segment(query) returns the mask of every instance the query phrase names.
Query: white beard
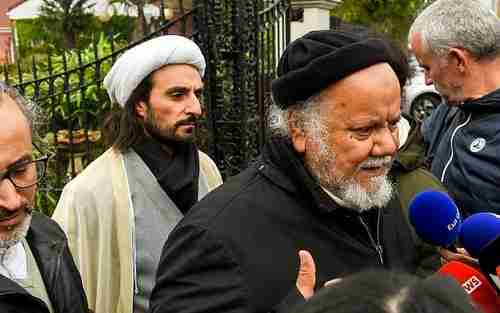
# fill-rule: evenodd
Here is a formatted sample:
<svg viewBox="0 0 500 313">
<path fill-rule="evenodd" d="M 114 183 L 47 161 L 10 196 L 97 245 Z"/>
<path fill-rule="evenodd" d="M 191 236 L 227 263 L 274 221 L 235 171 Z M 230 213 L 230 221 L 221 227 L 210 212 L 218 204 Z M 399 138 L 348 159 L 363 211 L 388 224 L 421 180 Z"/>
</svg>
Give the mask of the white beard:
<svg viewBox="0 0 500 313">
<path fill-rule="evenodd" d="M 360 212 L 375 208 L 381 208 L 388 204 L 393 195 L 394 189 L 392 184 L 387 174 L 371 178 L 370 181 L 371 186 L 376 187 L 372 191 L 368 191 L 357 182 L 354 178 L 337 176 L 335 172 L 335 163 L 336 155 L 319 135 L 319 151 L 311 161 L 307 165 L 310 172 L 318 181 L 321 185 L 338 198 L 348 207 Z M 366 166 L 379 166 L 383 165 L 390 169 L 393 158 L 389 156 L 384 157 L 371 157 L 360 164 L 358 170 Z"/>
<path fill-rule="evenodd" d="M 357 182 L 353 180 L 349 181 L 342 185 L 337 190 L 338 195 L 348 206 L 361 212 L 374 208 L 381 208 L 388 204 L 393 195 L 393 186 L 388 177 L 388 175 L 382 175 L 370 179 L 370 183 L 380 187 L 372 191 L 367 191 Z"/>
<path fill-rule="evenodd" d="M 0 234 L 0 255 L 3 255 L 10 248 L 19 243 L 22 239 L 26 237 L 28 231 L 31 224 L 32 214 L 30 213 L 26 215 L 23 221 L 19 224 L 7 234 Z"/>
</svg>

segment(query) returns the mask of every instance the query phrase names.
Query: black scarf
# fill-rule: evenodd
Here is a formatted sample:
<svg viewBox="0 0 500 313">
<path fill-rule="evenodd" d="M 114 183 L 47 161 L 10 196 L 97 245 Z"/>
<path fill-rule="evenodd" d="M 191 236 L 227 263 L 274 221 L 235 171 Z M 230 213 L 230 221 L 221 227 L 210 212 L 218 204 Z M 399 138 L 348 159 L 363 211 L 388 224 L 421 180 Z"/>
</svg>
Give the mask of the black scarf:
<svg viewBox="0 0 500 313">
<path fill-rule="evenodd" d="M 199 160 L 197 147 L 194 143 L 176 142 L 172 142 L 170 146 L 174 152 L 173 156 L 169 154 L 161 148 L 161 144 L 153 138 L 149 137 L 132 146 L 134 151 L 141 157 L 156 178 L 159 184 L 184 215 L 190 209 L 193 204 L 197 202 L 198 196 Z"/>
</svg>

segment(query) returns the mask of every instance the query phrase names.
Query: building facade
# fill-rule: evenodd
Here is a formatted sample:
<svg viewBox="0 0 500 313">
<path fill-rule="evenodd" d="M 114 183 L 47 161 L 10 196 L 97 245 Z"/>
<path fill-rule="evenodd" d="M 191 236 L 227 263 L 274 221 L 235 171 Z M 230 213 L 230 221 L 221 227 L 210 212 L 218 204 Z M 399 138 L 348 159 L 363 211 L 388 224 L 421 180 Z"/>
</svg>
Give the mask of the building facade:
<svg viewBox="0 0 500 313">
<path fill-rule="evenodd" d="M 7 15 L 7 12 L 23 2 L 23 0 L 1 0 L 0 3 L 0 64 L 4 64 L 13 61 L 13 38 L 12 25 L 10 20 Z"/>
</svg>

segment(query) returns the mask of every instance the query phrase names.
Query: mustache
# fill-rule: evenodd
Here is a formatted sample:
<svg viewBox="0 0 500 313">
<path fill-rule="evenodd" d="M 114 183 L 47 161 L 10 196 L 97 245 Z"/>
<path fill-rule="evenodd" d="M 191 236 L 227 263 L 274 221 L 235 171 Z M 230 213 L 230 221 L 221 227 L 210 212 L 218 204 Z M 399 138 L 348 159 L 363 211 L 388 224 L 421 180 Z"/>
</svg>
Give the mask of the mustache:
<svg viewBox="0 0 500 313">
<path fill-rule="evenodd" d="M 383 167 L 390 168 L 392 165 L 393 161 L 393 157 L 389 156 L 384 156 L 386 157 L 371 157 L 364 161 L 359 165 L 358 169 L 370 168 L 377 167 Z"/>
<path fill-rule="evenodd" d="M 196 124 L 198 119 L 194 116 L 189 116 L 188 118 L 178 121 L 175 123 L 175 127 L 176 127 L 184 125 L 189 125 Z"/>
<path fill-rule="evenodd" d="M 7 220 L 14 216 L 15 215 L 19 214 L 19 211 L 21 210 L 17 210 L 13 211 L 4 209 L 0 209 L 0 221 Z M 20 211 L 24 210 L 25 213 L 29 215 L 30 214 L 33 212 L 33 208 L 29 206 L 26 206 L 25 208 Z"/>
</svg>

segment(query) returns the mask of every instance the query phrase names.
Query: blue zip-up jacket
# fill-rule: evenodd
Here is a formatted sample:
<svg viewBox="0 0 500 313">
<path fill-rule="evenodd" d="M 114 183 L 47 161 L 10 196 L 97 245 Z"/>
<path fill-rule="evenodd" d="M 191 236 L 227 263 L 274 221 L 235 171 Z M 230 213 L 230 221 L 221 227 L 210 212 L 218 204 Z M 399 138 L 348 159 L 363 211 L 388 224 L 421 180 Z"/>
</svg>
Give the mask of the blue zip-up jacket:
<svg viewBox="0 0 500 313">
<path fill-rule="evenodd" d="M 430 165 L 431 171 L 447 188 L 461 210 L 466 215 L 481 212 L 491 212 L 500 214 L 500 89 L 478 99 L 467 101 L 460 107 L 453 107 L 441 104 L 423 124 L 422 129 L 424 140 L 428 146 L 426 157 Z"/>
</svg>

